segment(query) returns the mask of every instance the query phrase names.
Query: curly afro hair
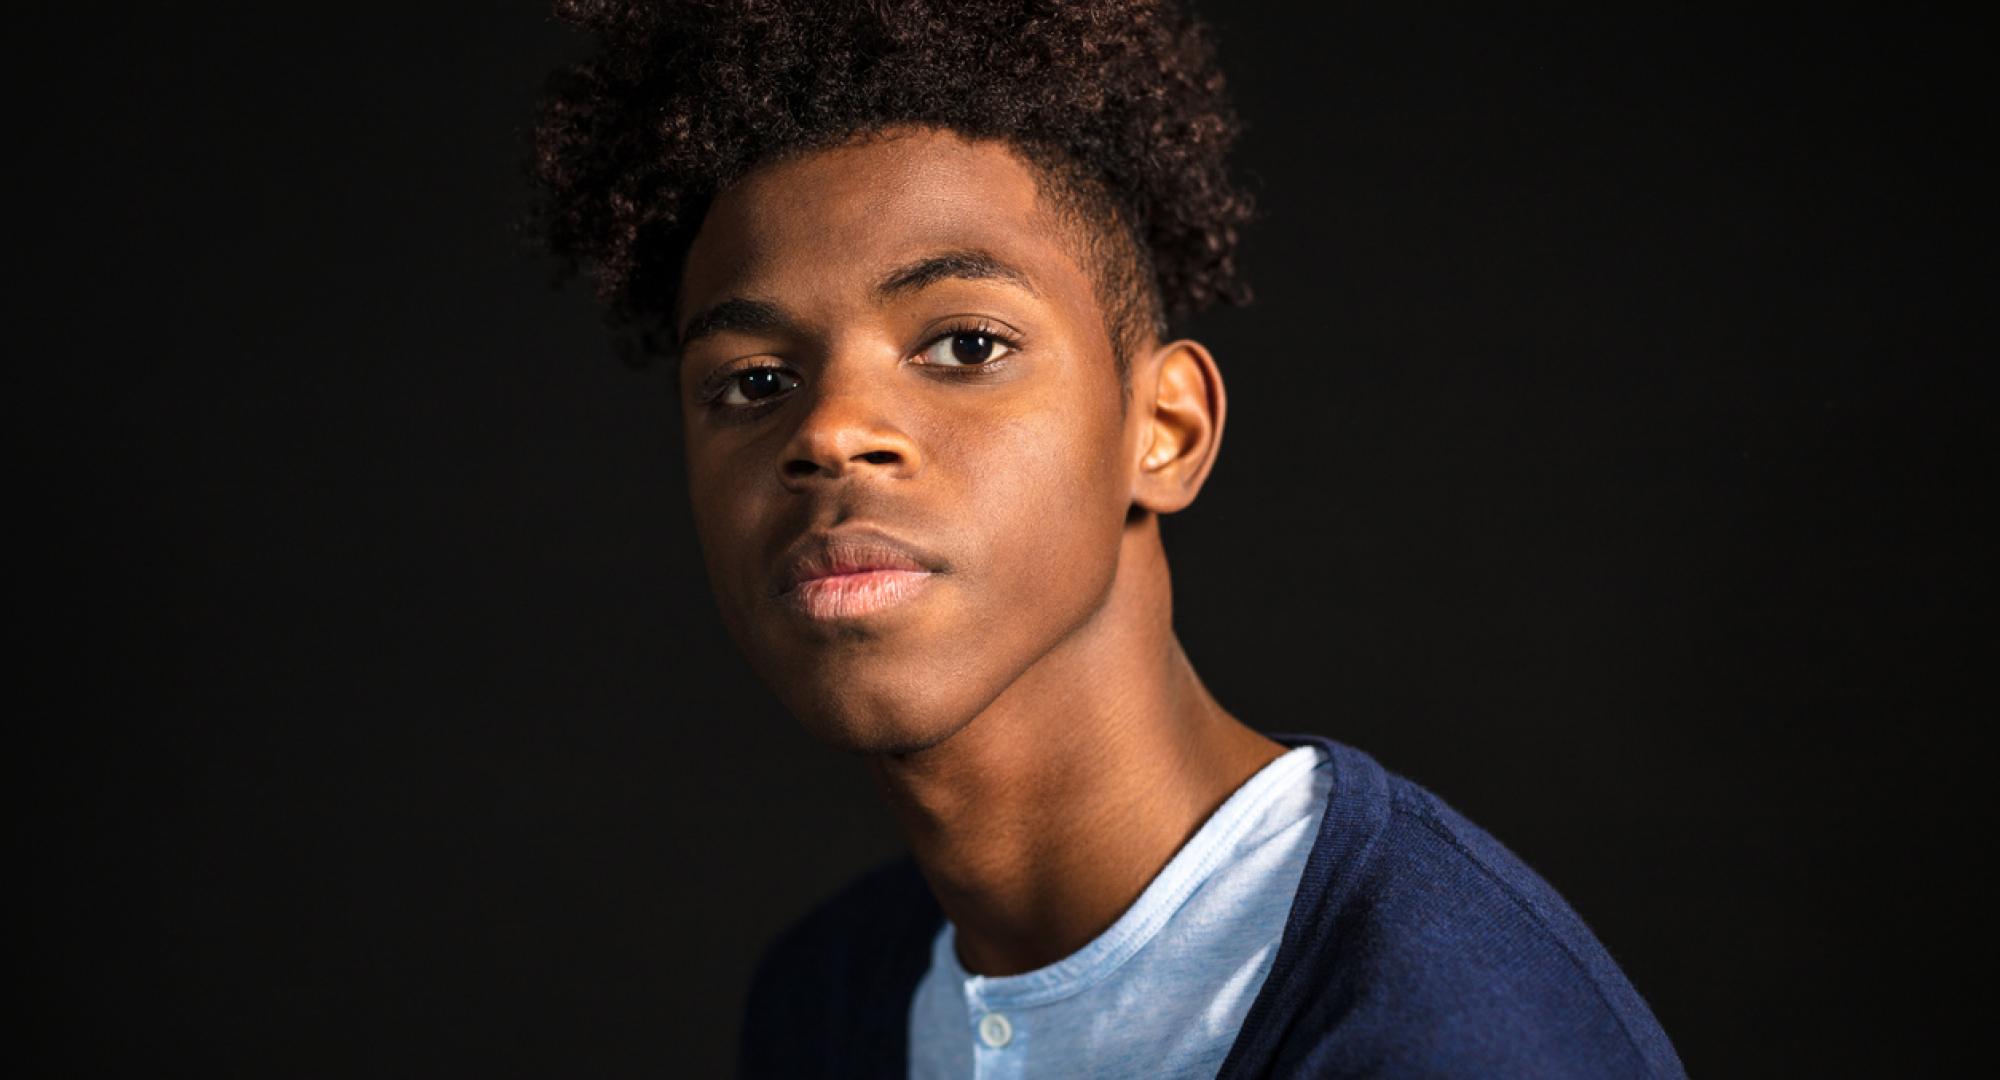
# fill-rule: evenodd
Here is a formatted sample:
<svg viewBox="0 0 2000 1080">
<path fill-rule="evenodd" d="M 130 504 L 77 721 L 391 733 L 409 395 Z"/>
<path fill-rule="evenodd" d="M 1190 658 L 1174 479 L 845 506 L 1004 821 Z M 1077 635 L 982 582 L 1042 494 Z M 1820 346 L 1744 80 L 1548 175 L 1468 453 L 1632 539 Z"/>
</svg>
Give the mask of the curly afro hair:
<svg viewBox="0 0 2000 1080">
<path fill-rule="evenodd" d="M 1137 328 L 1164 331 L 1166 319 L 1249 298 L 1234 260 L 1239 231 L 1251 213 L 1250 197 L 1228 177 L 1224 161 L 1239 129 L 1203 26 L 1165 0 L 557 0 L 556 15 L 600 39 L 595 56 L 554 74 L 534 135 L 532 170 L 541 185 L 530 228 L 571 275 L 587 266 L 613 325 L 639 331 L 645 352 L 673 352 L 669 329 L 684 256 L 716 192 L 762 162 L 902 126 L 929 126 L 1005 142 L 1042 170 L 1044 192 L 1080 230 L 1097 281 L 1122 379 Z"/>
</svg>

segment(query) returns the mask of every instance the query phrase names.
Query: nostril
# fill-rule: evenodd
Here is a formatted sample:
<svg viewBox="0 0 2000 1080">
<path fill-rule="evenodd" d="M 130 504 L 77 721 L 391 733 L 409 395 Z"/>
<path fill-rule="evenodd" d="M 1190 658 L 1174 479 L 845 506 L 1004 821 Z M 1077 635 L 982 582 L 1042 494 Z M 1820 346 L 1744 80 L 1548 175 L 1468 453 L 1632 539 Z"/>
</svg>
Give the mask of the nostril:
<svg viewBox="0 0 2000 1080">
<path fill-rule="evenodd" d="M 788 483 L 809 481 L 822 474 L 829 478 L 836 478 L 873 466 L 901 472 L 915 456 L 896 449 L 880 449 L 848 452 L 831 445 L 794 445 L 778 466 L 779 476 Z M 879 447 L 894 441 L 885 439 L 874 444 Z"/>
</svg>

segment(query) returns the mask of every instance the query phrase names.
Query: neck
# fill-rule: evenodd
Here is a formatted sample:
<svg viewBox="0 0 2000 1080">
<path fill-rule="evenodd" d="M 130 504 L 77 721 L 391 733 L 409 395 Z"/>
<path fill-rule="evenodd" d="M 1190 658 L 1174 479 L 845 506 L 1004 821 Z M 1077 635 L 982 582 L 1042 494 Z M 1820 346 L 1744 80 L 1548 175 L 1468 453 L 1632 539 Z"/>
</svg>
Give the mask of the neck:
<svg viewBox="0 0 2000 1080">
<path fill-rule="evenodd" d="M 1124 538 L 1117 577 L 1105 605 L 954 735 L 921 751 L 870 758 L 873 772 L 906 834 L 916 861 L 956 932 L 960 960 L 971 972 L 998 976 L 1032 970 L 1068 956 L 1108 928 L 1229 794 L 1283 749 L 1228 715 L 1204 687 L 1172 631 L 1170 581 L 1155 518 L 1148 514 Z"/>
</svg>

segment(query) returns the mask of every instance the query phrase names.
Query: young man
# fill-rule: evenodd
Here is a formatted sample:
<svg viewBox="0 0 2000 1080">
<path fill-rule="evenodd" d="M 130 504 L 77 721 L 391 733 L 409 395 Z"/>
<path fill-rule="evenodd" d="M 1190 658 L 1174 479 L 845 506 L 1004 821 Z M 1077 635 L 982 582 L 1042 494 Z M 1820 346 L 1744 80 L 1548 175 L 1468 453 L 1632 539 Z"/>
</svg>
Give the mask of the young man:
<svg viewBox="0 0 2000 1080">
<path fill-rule="evenodd" d="M 861 878 L 775 942 L 758 970 L 745 1021 L 744 1073 L 755 1076 L 1673 1076 L 1680 1063 L 1641 999 L 1569 907 L 1504 848 L 1426 792 L 1333 740 L 1253 731 L 1209 695 L 1175 638 L 1159 517 L 1190 505 L 1215 462 L 1227 410 L 1220 368 L 1202 344 L 1165 335 L 1165 318 L 1242 294 L 1231 256 L 1248 205 L 1222 167 L 1235 128 L 1200 28 L 1164 1 L 707 3 L 562 4 L 561 13 L 600 32 L 603 52 L 559 79 L 537 137 L 543 225 L 555 251 L 590 264 L 611 310 L 677 357 L 694 519 L 725 625 L 753 665 L 815 737 L 863 757 L 905 830 L 911 854 Z"/>
</svg>

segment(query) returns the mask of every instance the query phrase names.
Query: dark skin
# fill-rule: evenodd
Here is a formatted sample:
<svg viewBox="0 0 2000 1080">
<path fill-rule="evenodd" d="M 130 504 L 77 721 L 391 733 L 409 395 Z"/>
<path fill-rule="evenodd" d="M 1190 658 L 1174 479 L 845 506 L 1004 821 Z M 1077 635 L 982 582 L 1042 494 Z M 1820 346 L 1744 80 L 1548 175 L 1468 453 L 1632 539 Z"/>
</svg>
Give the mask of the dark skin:
<svg viewBox="0 0 2000 1080">
<path fill-rule="evenodd" d="M 1135 343 L 1129 386 L 1121 386 L 1104 312 L 1076 230 L 1044 199 L 1038 171 L 1005 144 L 907 128 L 760 167 L 716 198 L 689 253 L 680 301 L 682 405 L 692 512 L 724 623 L 759 675 L 817 738 L 863 756 L 905 831 L 919 867 L 957 931 L 959 957 L 970 972 L 999 976 L 1037 969 L 1076 951 L 1112 924 L 1226 797 L 1284 749 L 1231 717 L 1204 687 L 1172 630 L 1171 584 L 1158 519 L 1191 504 L 1214 464 L 1225 417 L 1224 384 L 1209 351 L 1193 341 Z M 933 562 L 913 600 L 855 616 L 812 617 L 774 597 L 788 546 L 810 530 L 872 525 L 923 549 Z"/>
</svg>

